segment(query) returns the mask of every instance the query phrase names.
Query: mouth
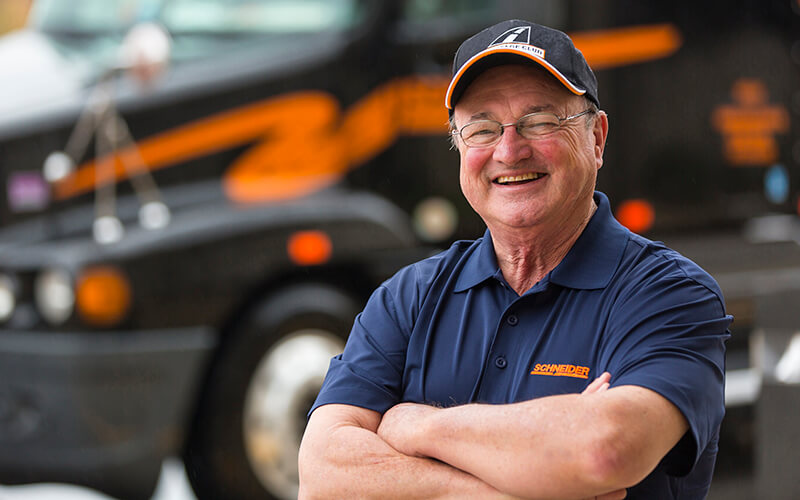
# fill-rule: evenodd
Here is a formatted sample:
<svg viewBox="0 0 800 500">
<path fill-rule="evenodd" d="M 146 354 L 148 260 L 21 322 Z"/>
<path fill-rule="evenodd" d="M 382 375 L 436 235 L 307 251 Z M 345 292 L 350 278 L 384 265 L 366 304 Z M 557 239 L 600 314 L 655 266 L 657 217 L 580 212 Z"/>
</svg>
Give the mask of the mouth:
<svg viewBox="0 0 800 500">
<path fill-rule="evenodd" d="M 522 184 L 530 182 L 535 181 L 547 175 L 548 174 L 537 172 L 528 173 L 512 176 L 500 176 L 496 178 L 493 182 L 497 184 L 504 185 L 515 185 Z"/>
</svg>

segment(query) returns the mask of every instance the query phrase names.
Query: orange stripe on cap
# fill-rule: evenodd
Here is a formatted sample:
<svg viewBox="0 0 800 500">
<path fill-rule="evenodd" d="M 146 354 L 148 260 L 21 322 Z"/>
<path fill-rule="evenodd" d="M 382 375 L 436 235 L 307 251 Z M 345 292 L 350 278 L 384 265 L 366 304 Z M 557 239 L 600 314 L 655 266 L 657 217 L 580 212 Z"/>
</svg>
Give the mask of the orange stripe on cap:
<svg viewBox="0 0 800 500">
<path fill-rule="evenodd" d="M 545 60 L 531 53 L 511 48 L 507 46 L 512 44 L 499 44 L 486 49 L 477 54 L 468 60 L 459 70 L 451 81 L 446 93 L 445 100 L 445 105 L 448 109 L 452 109 L 452 96 L 455 88 L 458 83 L 467 70 L 480 60 L 488 56 L 503 53 L 522 56 L 539 64 L 547 70 L 565 86 L 568 90 L 577 95 L 584 95 L 586 90 L 575 86 L 559 71 L 553 66 Z"/>
</svg>

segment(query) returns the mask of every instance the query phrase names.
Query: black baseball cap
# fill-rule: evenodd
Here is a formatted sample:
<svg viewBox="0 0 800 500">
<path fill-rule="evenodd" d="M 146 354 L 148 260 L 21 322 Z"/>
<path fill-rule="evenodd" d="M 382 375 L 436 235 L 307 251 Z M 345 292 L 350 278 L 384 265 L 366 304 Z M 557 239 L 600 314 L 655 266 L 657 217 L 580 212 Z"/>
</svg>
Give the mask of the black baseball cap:
<svg viewBox="0 0 800 500">
<path fill-rule="evenodd" d="M 485 29 L 463 42 L 456 53 L 453 66 L 453 76 L 446 94 L 445 104 L 452 115 L 454 106 L 474 79 L 484 71 L 495 66 L 508 64 L 531 63 L 538 64 L 549 72 L 571 92 L 577 95 L 585 95 L 599 107 L 599 103 L 596 78 L 580 51 L 576 49 L 571 39 L 564 32 L 523 20 L 507 20 Z"/>
</svg>

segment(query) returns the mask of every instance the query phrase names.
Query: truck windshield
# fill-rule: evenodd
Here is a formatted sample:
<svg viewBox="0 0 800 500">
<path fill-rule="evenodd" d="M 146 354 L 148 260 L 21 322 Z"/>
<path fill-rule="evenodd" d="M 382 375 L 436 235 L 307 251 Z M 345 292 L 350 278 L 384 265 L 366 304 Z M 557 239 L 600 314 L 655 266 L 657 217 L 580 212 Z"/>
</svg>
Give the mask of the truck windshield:
<svg viewBox="0 0 800 500">
<path fill-rule="evenodd" d="M 30 25 L 35 29 L 51 33 L 63 33 L 79 35 L 100 35 L 125 31 L 137 23 L 152 21 L 161 23 L 174 35 L 199 33 L 240 34 L 279 34 L 340 31 L 348 28 L 358 22 L 361 13 L 360 0 L 69 0 L 37 0 L 31 12 Z"/>
<path fill-rule="evenodd" d="M 281 51 L 296 39 L 296 35 L 335 34 L 347 30 L 360 23 L 364 16 L 365 0 L 69 0 L 37 0 L 33 6 L 29 20 L 30 27 L 46 34 L 65 55 L 88 61 L 94 66 L 103 67 L 113 63 L 124 34 L 134 25 L 145 22 L 156 22 L 165 27 L 173 38 L 171 58 L 176 62 L 201 59 L 251 46 Z"/>
</svg>

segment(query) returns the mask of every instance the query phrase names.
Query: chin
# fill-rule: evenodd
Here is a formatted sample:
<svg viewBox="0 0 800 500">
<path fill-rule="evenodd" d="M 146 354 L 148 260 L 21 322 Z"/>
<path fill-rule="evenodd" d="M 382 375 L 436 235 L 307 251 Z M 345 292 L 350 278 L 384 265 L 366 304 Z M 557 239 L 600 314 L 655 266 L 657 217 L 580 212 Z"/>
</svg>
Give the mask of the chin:
<svg viewBox="0 0 800 500">
<path fill-rule="evenodd" d="M 496 218 L 495 221 L 499 224 L 508 228 L 519 229 L 533 228 L 540 225 L 543 221 L 540 217 L 531 215 L 525 216 L 517 216 Z"/>
</svg>

